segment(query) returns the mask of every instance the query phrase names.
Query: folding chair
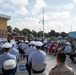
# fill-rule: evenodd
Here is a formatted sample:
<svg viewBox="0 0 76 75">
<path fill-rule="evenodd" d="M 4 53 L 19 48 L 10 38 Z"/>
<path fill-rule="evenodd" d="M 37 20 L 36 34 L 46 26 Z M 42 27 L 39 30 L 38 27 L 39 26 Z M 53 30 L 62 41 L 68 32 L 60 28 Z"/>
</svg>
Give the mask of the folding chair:
<svg viewBox="0 0 76 75">
<path fill-rule="evenodd" d="M 32 64 L 32 73 L 30 74 L 35 75 L 46 75 L 46 63 L 37 63 L 39 64 L 36 63 L 34 64 Z"/>
</svg>

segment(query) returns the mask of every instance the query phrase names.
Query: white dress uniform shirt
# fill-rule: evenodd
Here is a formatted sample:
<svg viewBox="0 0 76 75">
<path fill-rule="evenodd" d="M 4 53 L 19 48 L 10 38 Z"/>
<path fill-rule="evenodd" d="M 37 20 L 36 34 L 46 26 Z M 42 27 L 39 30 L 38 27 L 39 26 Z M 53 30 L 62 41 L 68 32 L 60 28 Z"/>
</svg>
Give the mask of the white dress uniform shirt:
<svg viewBox="0 0 76 75">
<path fill-rule="evenodd" d="M 41 50 L 36 50 L 35 52 L 31 53 L 28 59 L 28 62 L 35 63 L 41 63 L 46 62 L 46 56 L 45 52 L 44 52 Z"/>
<path fill-rule="evenodd" d="M 8 52 L 9 53 L 4 52 L 4 53 L 0 55 L 0 68 L 1 68 L 4 62 L 9 59 L 14 59 L 16 62 L 16 57 Z M 1 75 L 2 74 L 2 70 L 0 70 Z"/>
<path fill-rule="evenodd" d="M 28 56 L 33 52 L 37 51 L 36 50 L 35 48 L 31 46 L 27 51 L 26 54 Z"/>
<path fill-rule="evenodd" d="M 12 54 L 16 56 L 19 55 L 19 51 L 15 48 L 13 46 L 10 50 L 10 54 Z"/>
<path fill-rule="evenodd" d="M 72 51 L 72 49 L 70 45 L 67 45 L 64 50 L 66 53 L 71 53 Z"/>
<path fill-rule="evenodd" d="M 28 46 L 28 45 L 22 42 L 20 43 L 19 44 L 19 48 L 20 48 L 24 51 Z"/>
</svg>

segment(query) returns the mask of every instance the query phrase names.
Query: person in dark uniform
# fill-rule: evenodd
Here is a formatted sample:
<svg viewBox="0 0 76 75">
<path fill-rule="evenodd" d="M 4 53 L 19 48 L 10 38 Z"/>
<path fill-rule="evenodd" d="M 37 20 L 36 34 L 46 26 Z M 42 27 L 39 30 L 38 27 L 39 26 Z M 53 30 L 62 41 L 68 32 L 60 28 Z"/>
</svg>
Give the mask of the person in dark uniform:
<svg viewBox="0 0 76 75">
<path fill-rule="evenodd" d="M 48 75 L 74 75 L 73 69 L 66 64 L 65 65 L 66 55 L 64 52 L 58 52 L 58 55 L 57 53 L 56 59 L 57 65 L 53 68 L 52 69 L 49 73 Z"/>
</svg>

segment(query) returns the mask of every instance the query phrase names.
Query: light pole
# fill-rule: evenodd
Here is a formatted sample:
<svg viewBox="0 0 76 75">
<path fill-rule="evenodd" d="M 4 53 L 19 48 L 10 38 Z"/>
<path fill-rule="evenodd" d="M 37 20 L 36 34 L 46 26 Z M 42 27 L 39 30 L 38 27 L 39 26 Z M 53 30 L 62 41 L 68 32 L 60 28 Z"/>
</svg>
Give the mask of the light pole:
<svg viewBox="0 0 76 75">
<path fill-rule="evenodd" d="M 40 32 L 40 38 L 41 36 L 41 28 L 39 28 Z"/>
<path fill-rule="evenodd" d="M 43 39 L 45 37 L 44 32 L 44 7 L 43 10 Z"/>
<path fill-rule="evenodd" d="M 40 20 L 39 24 L 40 23 L 42 22 L 43 28 L 43 40 L 45 36 L 44 33 L 44 7 L 43 9 L 43 18 L 41 22 Z"/>
</svg>

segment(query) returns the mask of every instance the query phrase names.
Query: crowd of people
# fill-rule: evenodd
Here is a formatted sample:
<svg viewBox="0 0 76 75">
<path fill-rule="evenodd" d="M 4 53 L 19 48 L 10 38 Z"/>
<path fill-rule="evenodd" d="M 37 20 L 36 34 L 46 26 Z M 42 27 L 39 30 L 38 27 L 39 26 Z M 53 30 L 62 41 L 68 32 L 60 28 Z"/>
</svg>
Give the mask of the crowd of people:
<svg viewBox="0 0 76 75">
<path fill-rule="evenodd" d="M 45 69 L 45 68 L 42 67 L 38 69 L 32 69 L 32 66 L 33 64 L 46 63 L 47 66 L 46 60 L 47 54 L 45 53 L 52 54 L 55 56 L 56 56 L 56 61 L 57 63 L 55 67 L 51 69 L 51 70 L 48 75 L 74 75 L 74 73 L 73 69 L 66 64 L 65 63 L 66 59 L 66 55 L 69 56 L 70 60 L 71 58 L 71 62 L 75 64 L 76 63 L 75 59 L 76 55 L 76 48 L 75 44 L 71 44 L 71 43 L 67 41 L 63 43 L 51 42 L 43 43 L 40 41 L 30 41 L 18 40 L 16 43 L 15 39 L 11 39 L 11 38 L 6 41 L 2 43 L 1 41 L 0 44 L 0 51 L 2 51 L 2 53 L 0 55 L 0 75 L 14 75 L 16 73 L 17 69 L 17 64 L 19 61 L 19 57 L 23 59 L 26 59 L 27 60 L 27 64 L 26 62 L 25 65 L 29 75 L 31 75 L 31 71 L 33 71 L 33 73 L 41 73 L 46 70 Z"/>
</svg>

